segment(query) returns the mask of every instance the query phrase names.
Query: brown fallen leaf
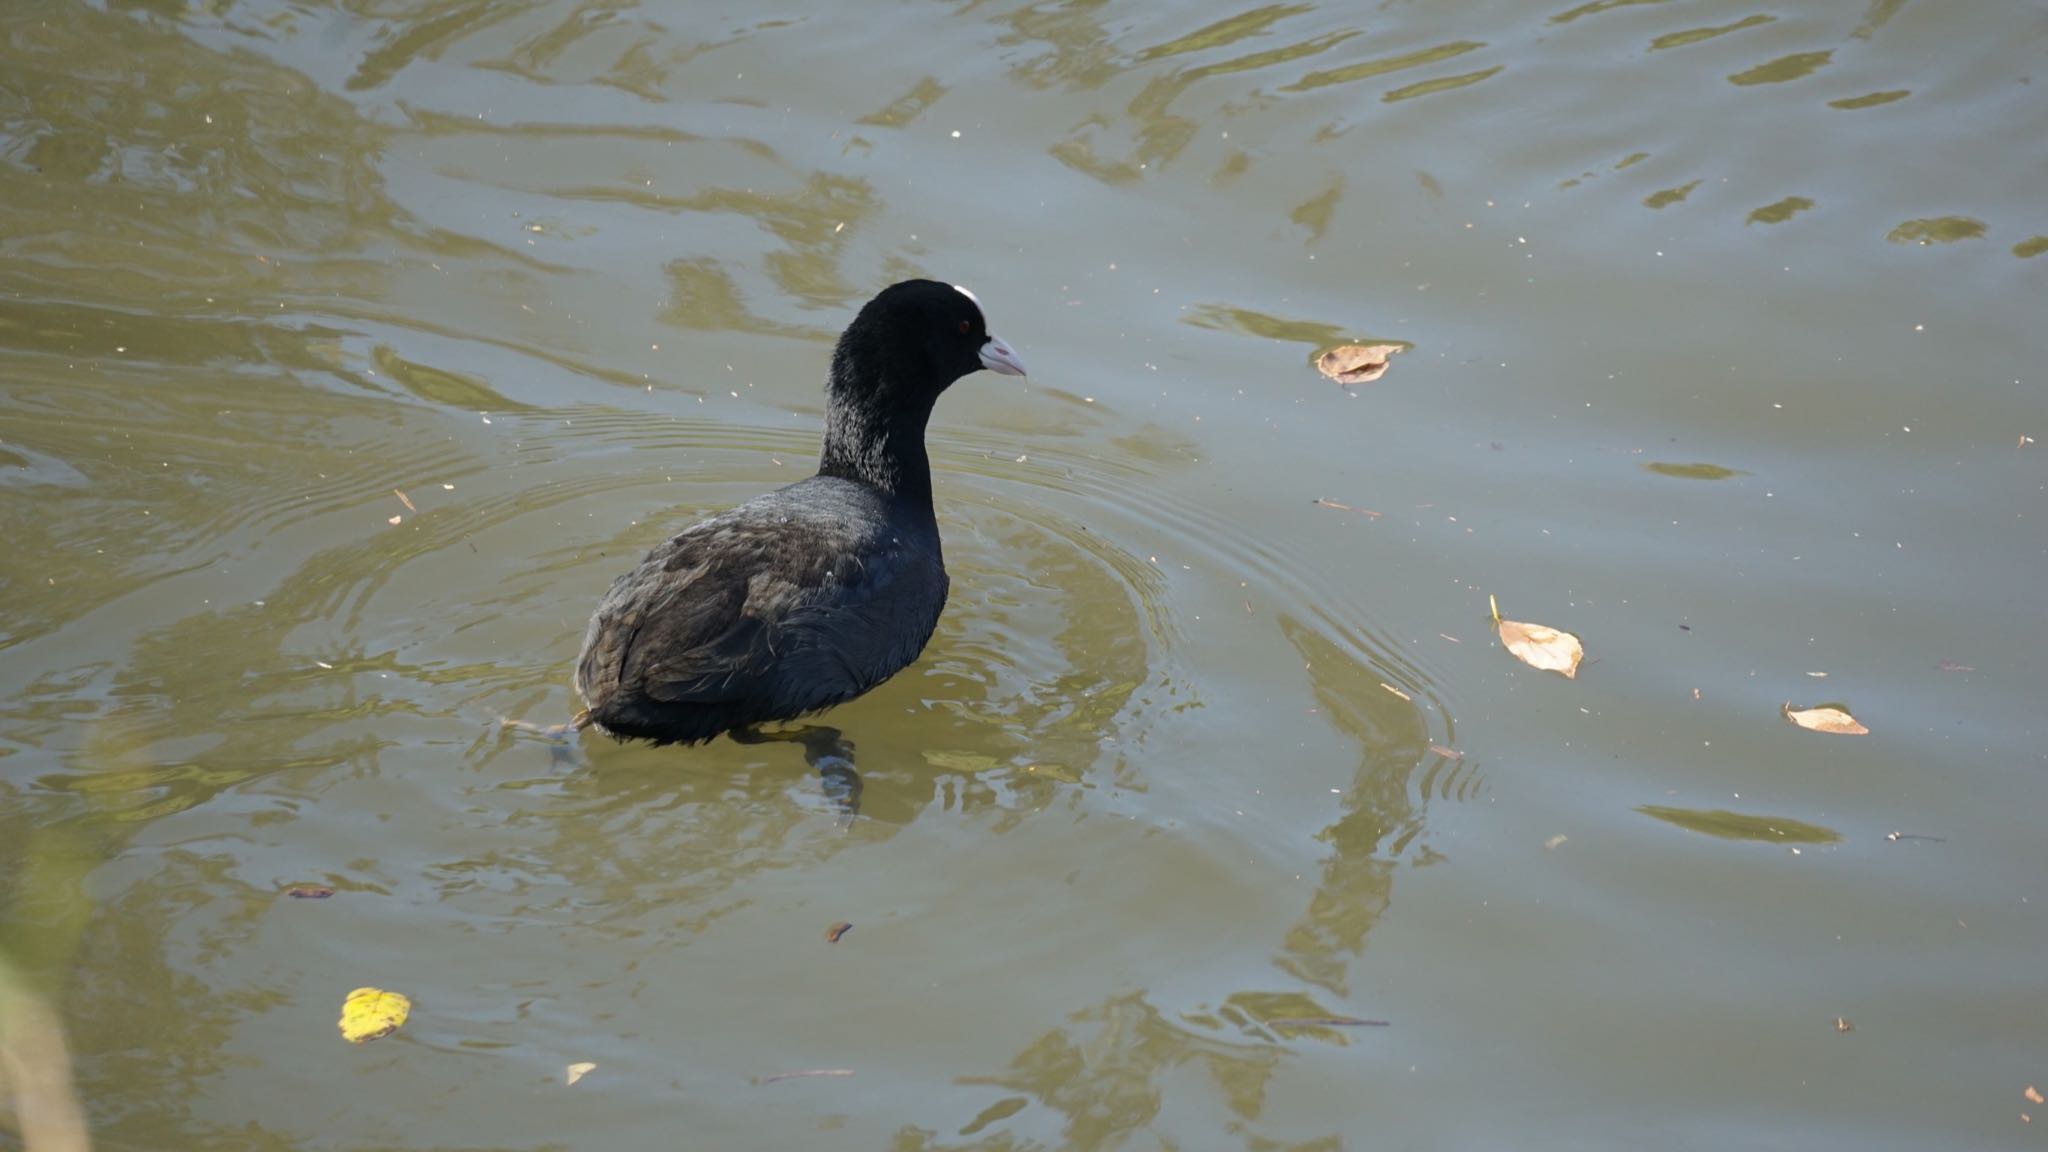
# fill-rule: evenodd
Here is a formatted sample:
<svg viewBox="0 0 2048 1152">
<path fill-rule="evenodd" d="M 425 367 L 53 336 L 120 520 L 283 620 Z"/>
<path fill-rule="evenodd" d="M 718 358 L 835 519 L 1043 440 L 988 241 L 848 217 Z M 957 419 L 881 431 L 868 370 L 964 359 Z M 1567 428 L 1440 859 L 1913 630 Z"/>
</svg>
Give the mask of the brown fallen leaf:
<svg viewBox="0 0 2048 1152">
<path fill-rule="evenodd" d="M 1462 759 L 1462 752 L 1449 747 L 1437 744 L 1428 745 L 1429 751 L 1450 760 L 1456 761 Z"/>
<path fill-rule="evenodd" d="M 1518 659 L 1538 669 L 1556 671 L 1570 679 L 1575 679 L 1576 669 L 1583 657 L 1583 647 L 1576 636 L 1547 626 L 1503 619 L 1499 614 L 1497 603 L 1490 595 L 1493 615 L 1503 646 Z"/>
<path fill-rule="evenodd" d="M 850 922 L 836 922 L 827 929 L 825 937 L 828 942 L 835 943 L 854 927 Z"/>
<path fill-rule="evenodd" d="M 1783 715 L 1798 726 L 1811 731 L 1834 734 L 1868 734 L 1869 730 L 1844 709 L 1826 705 L 1813 708 L 1796 710 L 1788 702 L 1780 708 Z"/>
<path fill-rule="evenodd" d="M 302 884 L 293 886 L 285 890 L 285 895 L 294 899 L 325 899 L 333 896 L 336 892 L 332 888 L 318 885 Z"/>
<path fill-rule="evenodd" d="M 1317 358 L 1316 367 L 1325 376 L 1341 384 L 1370 383 L 1380 378 L 1387 370 L 1390 357 L 1402 351 L 1402 346 L 1394 344 L 1376 344 L 1372 345 L 1342 345 L 1324 352 Z"/>
<path fill-rule="evenodd" d="M 2048 1103 L 2048 1098 L 2044 1098 L 2043 1094 L 2033 1085 L 2029 1085 L 2024 1091 L 2025 1098 L 2030 1102 L 2036 1104 L 2041 1104 Z"/>
</svg>

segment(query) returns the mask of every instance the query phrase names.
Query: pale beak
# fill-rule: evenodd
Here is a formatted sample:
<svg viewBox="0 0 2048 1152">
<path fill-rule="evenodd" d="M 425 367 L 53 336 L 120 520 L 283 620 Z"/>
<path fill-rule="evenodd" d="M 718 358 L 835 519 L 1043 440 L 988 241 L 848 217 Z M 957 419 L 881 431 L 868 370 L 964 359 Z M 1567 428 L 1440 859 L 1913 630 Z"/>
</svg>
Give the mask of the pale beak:
<svg viewBox="0 0 2048 1152">
<path fill-rule="evenodd" d="M 1019 376 L 1027 375 L 1024 366 L 1014 350 L 1001 338 L 992 334 L 980 350 L 980 361 L 983 367 L 999 374 Z"/>
</svg>

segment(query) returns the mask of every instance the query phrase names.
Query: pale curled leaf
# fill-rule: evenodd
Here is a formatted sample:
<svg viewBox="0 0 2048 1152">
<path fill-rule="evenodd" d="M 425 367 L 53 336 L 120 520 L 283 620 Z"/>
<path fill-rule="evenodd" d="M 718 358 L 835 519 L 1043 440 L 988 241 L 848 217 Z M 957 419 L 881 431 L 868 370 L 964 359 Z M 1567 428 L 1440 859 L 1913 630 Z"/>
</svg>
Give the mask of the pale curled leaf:
<svg viewBox="0 0 2048 1152">
<path fill-rule="evenodd" d="M 587 1074 L 596 1069 L 597 1065 L 591 1062 L 580 1062 L 567 1065 L 565 1069 L 565 1085 L 574 1085 Z"/>
<path fill-rule="evenodd" d="M 1542 625 L 1502 619 L 1497 624 L 1503 646 L 1513 655 L 1536 669 L 1555 671 L 1570 679 L 1575 679 L 1576 669 L 1583 657 L 1583 648 L 1577 636 Z"/>
<path fill-rule="evenodd" d="M 1822 706 L 1806 709 L 1794 709 L 1788 701 L 1781 709 L 1783 715 L 1798 726 L 1811 731 L 1834 734 L 1868 734 L 1869 729 L 1859 722 L 1848 711 L 1832 706 Z"/>
<path fill-rule="evenodd" d="M 364 986 L 349 993 L 343 1005 L 339 1026 L 344 1039 L 352 1043 L 361 1043 L 388 1035 L 403 1025 L 409 1015 L 411 1005 L 409 999 L 401 994 Z"/>
<path fill-rule="evenodd" d="M 1322 353 L 1316 361 L 1317 370 L 1327 377 L 1341 384 L 1370 383 L 1380 378 L 1387 370 L 1390 357 L 1403 350 L 1401 345 L 1391 344 L 1357 345 L 1351 344 L 1336 347 Z"/>
</svg>

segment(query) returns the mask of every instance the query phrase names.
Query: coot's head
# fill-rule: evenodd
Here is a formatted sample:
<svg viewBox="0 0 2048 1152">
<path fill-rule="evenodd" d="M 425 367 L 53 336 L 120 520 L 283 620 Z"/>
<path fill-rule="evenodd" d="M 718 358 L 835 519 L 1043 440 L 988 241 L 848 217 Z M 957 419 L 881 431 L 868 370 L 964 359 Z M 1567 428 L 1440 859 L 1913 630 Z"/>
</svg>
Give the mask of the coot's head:
<svg viewBox="0 0 2048 1152">
<path fill-rule="evenodd" d="M 984 368 L 1001 374 L 1024 375 L 1024 365 L 1007 343 L 990 332 L 978 300 L 965 289 L 931 280 L 906 280 L 888 287 L 867 303 L 842 335 L 833 358 L 831 390 L 839 400 L 915 407 L 928 404 L 959 378 Z"/>
</svg>

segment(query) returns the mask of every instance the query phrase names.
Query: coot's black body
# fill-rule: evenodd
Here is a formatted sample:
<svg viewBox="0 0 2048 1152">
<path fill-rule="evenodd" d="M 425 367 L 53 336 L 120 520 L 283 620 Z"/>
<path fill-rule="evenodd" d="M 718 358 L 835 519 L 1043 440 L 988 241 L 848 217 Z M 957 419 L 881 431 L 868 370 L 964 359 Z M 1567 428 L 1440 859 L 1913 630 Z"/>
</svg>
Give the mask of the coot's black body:
<svg viewBox="0 0 2048 1152">
<path fill-rule="evenodd" d="M 748 726 L 798 718 L 861 695 L 915 660 L 936 628 L 948 591 L 923 435 L 935 400 L 953 381 L 980 368 L 1020 375 L 1023 368 L 1007 344 L 990 334 L 975 298 L 954 286 L 915 279 L 894 285 L 867 303 L 837 343 L 830 369 L 824 446 L 818 474 L 703 521 L 651 550 L 638 567 L 616 579 L 592 617 L 576 670 L 576 687 L 588 707 L 578 721 L 621 739 L 693 744 Z"/>
</svg>

